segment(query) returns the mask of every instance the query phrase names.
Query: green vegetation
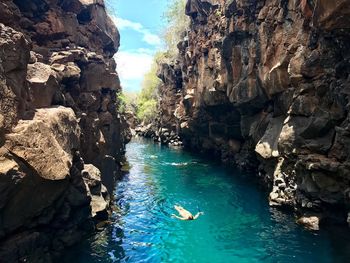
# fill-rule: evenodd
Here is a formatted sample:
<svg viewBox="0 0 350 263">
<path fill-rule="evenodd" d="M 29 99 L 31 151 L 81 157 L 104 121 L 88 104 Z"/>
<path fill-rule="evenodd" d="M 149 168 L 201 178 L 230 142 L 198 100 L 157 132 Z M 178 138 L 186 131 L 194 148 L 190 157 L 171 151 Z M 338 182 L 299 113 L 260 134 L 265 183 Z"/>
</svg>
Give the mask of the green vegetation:
<svg viewBox="0 0 350 263">
<path fill-rule="evenodd" d="M 128 111 L 135 112 L 137 111 L 137 96 L 139 96 L 135 93 L 127 92 L 119 92 L 121 93 L 117 93 L 118 101 L 118 112 L 120 113 L 124 113 Z"/>
<path fill-rule="evenodd" d="M 186 0 L 172 0 L 167 10 L 164 15 L 164 18 L 166 22 L 166 26 L 162 34 L 163 39 L 165 43 L 165 51 L 163 56 L 166 61 L 167 62 L 171 61 L 175 59 L 178 53 L 177 45 L 184 37 L 189 27 L 189 23 L 190 21 L 189 17 L 185 15 Z"/>
<path fill-rule="evenodd" d="M 154 57 L 152 66 L 149 72 L 145 74 L 142 84 L 142 91 L 138 94 L 134 111 L 139 121 L 147 124 L 152 122 L 156 118 L 157 114 L 158 88 L 160 84 L 160 81 L 157 76 L 157 71 L 159 63 L 170 63 L 176 59 L 178 52 L 177 45 L 184 37 L 184 35 L 188 29 L 189 23 L 189 19 L 185 14 L 185 10 L 186 0 L 171 0 L 167 10 L 164 15 L 164 19 L 166 23 L 162 36 L 165 46 L 165 51 L 156 53 Z M 126 105 L 129 103 L 122 96 L 121 100 L 126 102 Z"/>
<path fill-rule="evenodd" d="M 149 72 L 145 74 L 142 84 L 142 90 L 138 96 L 137 103 L 137 117 L 141 122 L 148 123 L 152 122 L 155 118 L 157 114 L 158 87 L 160 83 L 160 81 L 157 76 L 157 64 L 155 60 L 154 60 Z"/>
</svg>

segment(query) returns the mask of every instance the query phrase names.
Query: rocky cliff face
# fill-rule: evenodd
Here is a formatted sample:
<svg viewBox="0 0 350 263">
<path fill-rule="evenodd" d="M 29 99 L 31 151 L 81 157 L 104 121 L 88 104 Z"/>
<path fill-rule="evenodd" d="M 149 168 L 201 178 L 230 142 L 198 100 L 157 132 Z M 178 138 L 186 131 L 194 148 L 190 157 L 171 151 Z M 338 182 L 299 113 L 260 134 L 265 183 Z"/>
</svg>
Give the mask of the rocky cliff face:
<svg viewBox="0 0 350 263">
<path fill-rule="evenodd" d="M 321 0 L 273 0 L 269 1 L 251 0 L 187 0 L 186 14 L 191 17 L 190 29 L 185 39 L 178 45 L 180 53 L 177 62 L 162 65 L 159 74 L 163 82 L 161 93 L 162 126 L 178 131 L 188 147 L 216 154 L 225 161 L 255 171 L 271 190 L 269 198 L 271 205 L 295 207 L 299 213 L 314 216 L 326 222 L 328 218 L 335 216 L 343 222 L 347 220 L 350 209 L 350 179 L 349 174 L 350 156 L 349 131 L 350 49 L 350 2 L 346 0 L 333 1 Z"/>
<path fill-rule="evenodd" d="M 107 14 L 103 0 L 5 0 L 0 2 L 0 261 L 9 262 L 50 262 L 52 255 L 57 255 L 66 247 L 78 242 L 84 234 L 94 229 L 94 221 L 108 217 L 109 195 L 105 186 L 111 189 L 125 145 L 129 138 L 125 120 L 117 111 L 118 103 L 116 94 L 120 89 L 119 79 L 115 69 L 116 65 L 113 57 L 119 46 L 119 33 Z"/>
</svg>

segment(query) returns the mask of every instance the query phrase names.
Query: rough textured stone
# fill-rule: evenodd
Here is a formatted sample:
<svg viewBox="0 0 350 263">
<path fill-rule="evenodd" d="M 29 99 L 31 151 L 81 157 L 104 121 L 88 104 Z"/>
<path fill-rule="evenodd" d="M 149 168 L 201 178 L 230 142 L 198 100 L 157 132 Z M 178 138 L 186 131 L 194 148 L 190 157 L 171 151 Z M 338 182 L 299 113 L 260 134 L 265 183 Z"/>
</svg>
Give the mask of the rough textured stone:
<svg viewBox="0 0 350 263">
<path fill-rule="evenodd" d="M 271 205 L 292 207 L 302 214 L 308 211 L 316 211 L 326 217 L 335 213 L 345 223 L 350 202 L 346 194 L 350 182 L 349 171 L 349 103 L 350 45 L 349 18 L 350 2 L 345 0 L 333 1 L 320 0 L 310 1 L 259 1 L 220 1 L 187 0 L 186 13 L 191 19 L 190 28 L 185 37 L 178 45 L 179 55 L 173 62 L 159 65 L 158 74 L 163 83 L 160 88 L 159 117 L 153 131 L 165 127 L 181 137 L 186 147 L 216 155 L 224 161 L 244 169 L 253 170 L 270 190 L 269 200 Z M 331 209 L 335 205 L 338 210 L 337 214 Z"/>
<path fill-rule="evenodd" d="M 316 0 L 315 3 L 315 8 L 313 18 L 313 22 L 315 26 L 328 30 L 345 28 L 350 29 L 350 19 L 349 17 L 350 13 L 350 9 L 348 1 L 344 0 L 329 1 L 325 0 Z"/>
<path fill-rule="evenodd" d="M 86 91 L 91 92 L 96 90 L 100 90 L 103 88 L 114 90 L 119 90 L 120 88 L 120 84 L 118 76 L 116 72 L 109 72 L 108 67 L 106 71 L 106 65 L 103 63 L 90 63 L 84 70 L 82 76 L 82 87 L 84 91 Z"/>
<path fill-rule="evenodd" d="M 283 118 L 279 117 L 270 121 L 265 133 L 256 146 L 255 151 L 262 157 L 266 159 L 279 157 L 278 146 L 278 139 L 282 129 L 283 122 Z"/>
<path fill-rule="evenodd" d="M 51 70 L 50 66 L 39 62 L 28 65 L 27 79 L 29 84 L 30 91 L 32 96 L 32 104 L 34 108 L 41 108 L 48 107 L 52 105 L 53 97 L 56 92 L 59 88 L 58 81 L 57 83 L 55 72 Z"/>
<path fill-rule="evenodd" d="M 108 217 L 109 200 L 109 196 L 106 188 L 101 182 L 102 179 L 100 170 L 96 167 L 90 164 L 91 165 L 85 164 L 83 172 L 82 170 L 82 175 L 84 179 L 85 184 L 88 186 L 89 192 L 91 196 L 91 204 L 90 202 L 91 210 L 91 217 L 100 217 L 104 219 L 104 217 Z"/>
<path fill-rule="evenodd" d="M 0 112 L 3 117 L 2 128 L 8 131 L 12 128 L 23 114 L 27 107 L 27 101 L 29 96 L 26 84 L 26 75 L 27 65 L 29 61 L 29 45 L 22 33 L 18 32 L 13 29 L 2 24 L 0 24 L 0 99 Z"/>
<path fill-rule="evenodd" d="M 58 108 L 42 109 L 38 109 L 34 116 L 33 120 L 21 120 L 11 134 L 6 135 L 6 142 L 5 147 L 14 155 L 25 160 L 29 165 L 35 169 L 42 178 L 50 180 L 60 180 L 64 179 L 69 175 L 72 162 L 72 158 L 71 151 L 79 147 L 79 142 L 80 130 L 73 110 L 67 108 L 59 107 Z"/>
<path fill-rule="evenodd" d="M 311 216 L 309 217 L 302 217 L 297 220 L 297 223 L 302 225 L 306 227 L 307 229 L 314 230 L 319 230 L 319 218 L 315 216 Z"/>
<path fill-rule="evenodd" d="M 113 56 L 119 47 L 119 34 L 112 20 L 107 14 L 103 0 L 94 1 L 86 0 L 33 0 L 27 1 L 5 0 L 0 2 L 0 261 L 9 262 L 51 262 L 54 255 L 59 255 L 64 248 L 78 242 L 89 232 L 93 231 L 98 220 L 107 220 L 109 207 L 109 193 L 101 181 L 114 183 L 117 172 L 125 150 L 125 144 L 130 138 L 126 121 L 117 111 L 118 99 L 117 92 L 121 90 Z M 114 191 L 114 184 L 107 189 Z M 90 167 L 83 163 L 92 163 Z"/>
</svg>

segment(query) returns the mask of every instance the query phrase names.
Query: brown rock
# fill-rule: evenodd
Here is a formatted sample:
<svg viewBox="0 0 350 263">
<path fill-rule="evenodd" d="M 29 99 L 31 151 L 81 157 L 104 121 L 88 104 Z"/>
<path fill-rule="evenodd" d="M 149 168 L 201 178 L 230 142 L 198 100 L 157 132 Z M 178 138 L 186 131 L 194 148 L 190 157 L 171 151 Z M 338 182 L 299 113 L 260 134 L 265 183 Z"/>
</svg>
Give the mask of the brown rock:
<svg viewBox="0 0 350 263">
<path fill-rule="evenodd" d="M 327 215 L 329 206 L 335 205 L 345 208 L 338 214 L 345 214 L 344 209 L 350 205 L 350 199 L 344 197 L 350 179 L 348 166 L 350 153 L 349 113 L 349 64 L 350 48 L 349 19 L 350 2 L 345 0 L 329 1 L 324 0 L 308 1 L 252 1 L 248 0 L 226 1 L 211 1 L 191 0 L 186 3 L 186 12 L 191 21 L 185 39 L 178 44 L 179 54 L 173 61 L 159 65 L 158 75 L 162 81 L 159 90 L 159 116 L 152 126 L 154 131 L 164 128 L 183 137 L 184 146 L 218 156 L 224 161 L 246 169 L 253 169 L 271 190 L 270 202 L 276 205 L 285 205 L 304 210 L 317 209 Z M 139 131 L 159 141 L 166 141 L 166 135 L 150 131 Z M 240 142 L 230 150 L 232 140 Z"/>
<path fill-rule="evenodd" d="M 105 63 L 91 63 L 86 67 L 82 73 L 82 79 L 81 81 L 82 85 L 81 85 L 83 90 L 89 92 L 100 90 L 103 88 L 114 90 L 120 90 L 120 83 L 119 78 L 116 72 L 112 72 L 112 68 L 110 71 Z"/>
<path fill-rule="evenodd" d="M 119 46 L 119 34 L 112 20 L 107 14 L 103 0 L 88 0 L 56 1 L 46 0 L 24 1 L 3 0 L 0 4 L 0 22 L 7 25 L 0 24 L 0 194 L 0 261 L 13 262 L 29 261 L 38 262 L 50 262 L 51 247 L 55 249 L 55 254 L 68 245 L 72 245 L 80 240 L 85 232 L 94 229 L 92 218 L 106 219 L 109 199 L 106 189 L 101 183 L 97 172 L 85 183 L 81 173 L 85 161 L 92 162 L 100 167 L 106 180 L 112 182 L 110 189 L 114 188 L 114 177 L 124 149 L 124 143 L 129 140 L 124 119 L 116 111 L 117 99 L 115 93 L 120 87 L 113 57 Z M 53 102 L 70 108 L 52 107 Z M 99 120 L 99 115 L 101 111 L 106 113 Z"/>
<path fill-rule="evenodd" d="M 80 49 L 73 49 L 56 52 L 53 52 L 50 57 L 50 63 L 53 64 L 66 64 L 69 62 L 74 62 L 78 61 L 87 63 L 86 50 L 82 48 Z"/>
<path fill-rule="evenodd" d="M 85 164 L 84 166 L 84 170 L 82 171 L 82 175 L 90 190 L 91 192 L 93 188 L 99 187 L 99 192 L 101 189 L 101 174 L 100 170 L 96 167 L 90 164 Z"/>
<path fill-rule="evenodd" d="M 319 230 L 319 224 L 320 218 L 316 216 L 310 216 L 306 217 L 302 217 L 297 220 L 297 223 L 302 225 L 307 228 L 307 229 L 316 231 Z"/>
<path fill-rule="evenodd" d="M 103 212 L 107 212 L 108 204 L 105 199 L 104 199 L 102 195 L 92 195 L 91 205 L 91 209 L 92 217 L 94 217 L 98 215 L 99 213 Z"/>
<path fill-rule="evenodd" d="M 257 145 L 256 144 L 255 150 L 260 156 L 266 159 L 273 158 L 275 158 L 279 156 L 278 147 L 278 139 L 282 130 L 284 119 L 283 117 L 277 117 L 279 118 L 272 119 L 269 123 L 269 125 L 264 135 L 260 140 Z"/>
<path fill-rule="evenodd" d="M 72 81 L 77 80 L 77 82 L 80 78 L 81 69 L 74 63 L 73 62 L 69 62 L 65 65 L 61 64 L 56 64 L 56 63 L 51 65 L 51 69 L 52 69 L 58 73 L 58 76 L 61 80 L 66 81 Z"/>
<path fill-rule="evenodd" d="M 42 178 L 50 180 L 60 180 L 64 179 L 69 175 L 69 171 L 72 164 L 72 160 L 71 151 L 78 148 L 80 131 L 78 125 L 78 123 L 72 110 L 64 107 L 57 107 L 59 108 L 41 109 L 36 112 L 33 120 L 23 120 L 16 126 L 11 134 L 6 135 L 6 142 L 5 147 L 12 153 L 21 158 L 31 165 Z"/>
<path fill-rule="evenodd" d="M 16 69 L 19 70 L 25 70 L 29 61 L 30 56 L 28 43 L 22 33 L 18 32 L 11 28 L 7 27 L 0 23 L 1 34 L 0 43 L 0 47 L 2 51 L 1 57 L 2 63 L 3 68 L 5 73 L 8 73 Z"/>
<path fill-rule="evenodd" d="M 23 34 L 18 32 L 13 29 L 0 24 L 0 68 L 0 113 L 4 116 L 3 127 L 6 131 L 15 125 L 18 120 L 23 114 L 27 107 L 27 101 L 29 96 L 26 84 L 26 76 L 27 66 L 30 56 L 29 49 L 29 45 Z"/>
<path fill-rule="evenodd" d="M 32 103 L 33 107 L 37 108 L 41 108 L 48 107 L 52 105 L 53 96 L 59 88 L 58 82 L 57 81 L 57 77 L 54 71 L 48 65 L 38 62 L 28 65 L 27 79 L 29 84 L 29 87 L 31 94 L 33 102 Z"/>
<path fill-rule="evenodd" d="M 267 92 L 270 97 L 281 92 L 287 87 L 288 87 L 290 81 L 288 73 L 288 64 L 284 61 L 280 61 L 276 63 L 278 64 L 273 65 L 269 72 L 266 75 L 264 79 L 264 86 L 267 91 Z"/>
<path fill-rule="evenodd" d="M 328 30 L 344 28 L 350 28 L 350 17 L 349 19 L 350 11 L 350 3 L 346 0 L 326 1 L 328 0 L 317 0 L 316 3 L 314 12 L 313 19 L 314 26 L 324 29 Z"/>
<path fill-rule="evenodd" d="M 65 29 L 64 24 L 61 17 L 59 17 L 57 13 L 50 10 L 46 15 L 46 19 L 44 22 L 38 23 L 34 26 L 36 31 L 40 36 L 49 38 L 55 35 L 61 34 L 65 34 Z"/>
<path fill-rule="evenodd" d="M 43 179 L 34 168 L 33 168 L 27 164 L 26 160 L 19 160 L 17 156 L 3 149 L 0 155 L 0 164 L 2 168 L 0 172 L 1 198 L 0 205 L 1 209 L 0 214 L 2 219 L 1 230 L 8 233 L 22 226 L 28 225 L 34 218 L 39 216 L 44 210 L 53 205 L 53 204 L 62 194 L 67 185 L 67 181 L 63 180 L 53 183 L 52 181 Z"/>
<path fill-rule="evenodd" d="M 88 186 L 91 193 L 91 204 L 90 202 L 91 209 L 91 213 L 92 217 L 96 217 L 99 214 L 103 213 L 107 213 L 108 203 L 108 198 L 107 201 L 103 195 L 103 192 L 106 191 L 104 186 L 102 185 L 101 180 L 101 173 L 99 169 L 92 165 L 84 165 L 84 169 L 82 172 L 83 177 L 85 182 Z"/>
</svg>

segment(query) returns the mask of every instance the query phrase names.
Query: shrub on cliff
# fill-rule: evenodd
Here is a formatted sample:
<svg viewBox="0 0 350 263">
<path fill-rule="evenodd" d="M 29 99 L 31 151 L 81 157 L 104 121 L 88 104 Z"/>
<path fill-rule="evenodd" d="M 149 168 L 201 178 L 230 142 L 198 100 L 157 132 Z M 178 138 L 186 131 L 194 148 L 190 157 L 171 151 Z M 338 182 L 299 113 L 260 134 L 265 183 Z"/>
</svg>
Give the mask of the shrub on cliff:
<svg viewBox="0 0 350 263">
<path fill-rule="evenodd" d="M 151 122 L 156 118 L 157 114 L 158 89 L 159 83 L 160 85 L 160 81 L 156 75 L 157 69 L 157 65 L 155 59 L 152 65 L 150 71 L 145 74 L 142 84 L 142 90 L 138 96 L 137 103 L 137 116 L 140 122 L 143 122 L 147 124 Z"/>
<path fill-rule="evenodd" d="M 157 101 L 154 99 L 150 99 L 152 100 L 147 100 L 141 103 L 138 109 L 137 118 L 142 122 L 145 124 L 149 124 L 150 123 L 156 118 L 157 114 Z"/>
<path fill-rule="evenodd" d="M 117 94 L 118 98 L 118 112 L 120 113 L 124 113 L 128 111 L 130 111 L 136 113 L 137 111 L 137 93 L 127 92 L 124 91 Z"/>
<path fill-rule="evenodd" d="M 137 116 L 140 122 L 144 122 L 146 124 L 150 123 L 156 119 L 157 115 L 158 87 L 160 84 L 160 80 L 157 76 L 158 64 L 169 63 L 175 59 L 178 53 L 177 44 L 183 40 L 185 34 L 189 27 L 189 19 L 185 14 L 186 0 L 171 0 L 167 10 L 164 14 L 165 25 L 162 36 L 165 46 L 165 51 L 158 52 L 154 55 L 153 62 L 150 71 L 145 74 L 142 85 L 142 89 L 138 97 L 137 104 Z"/>
<path fill-rule="evenodd" d="M 166 25 L 163 32 L 162 36 L 165 43 L 165 50 L 163 57 L 159 57 L 163 62 L 167 62 L 171 61 L 177 57 L 178 51 L 177 44 L 182 41 L 187 32 L 189 28 L 189 24 L 190 20 L 188 16 L 186 16 L 185 12 L 186 0 L 172 0 L 168 7 L 167 11 L 164 14 L 164 18 L 166 21 Z"/>
</svg>

